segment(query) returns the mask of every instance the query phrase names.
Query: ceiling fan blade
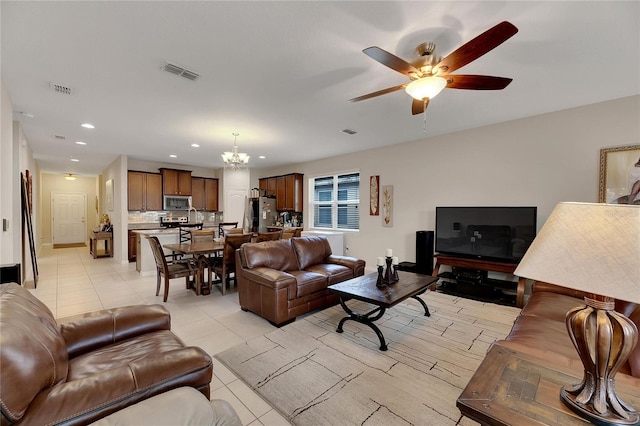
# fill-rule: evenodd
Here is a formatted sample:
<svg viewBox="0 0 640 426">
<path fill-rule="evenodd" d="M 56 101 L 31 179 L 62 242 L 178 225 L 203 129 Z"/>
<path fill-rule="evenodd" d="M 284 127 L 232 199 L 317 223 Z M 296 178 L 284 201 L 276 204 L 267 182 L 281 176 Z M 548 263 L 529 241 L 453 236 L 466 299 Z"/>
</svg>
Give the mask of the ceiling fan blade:
<svg viewBox="0 0 640 426">
<path fill-rule="evenodd" d="M 403 84 L 388 88 L 374 92 L 364 95 L 351 99 L 350 98 L 350 102 L 355 102 L 364 100 L 368 99 L 389 93 L 391 93 L 399 90 L 404 88 L 409 83 L 404 83 L 406 84 Z"/>
<path fill-rule="evenodd" d="M 422 100 L 417 99 L 413 99 L 412 104 L 412 113 L 413 115 L 417 115 L 423 113 L 426 109 L 429 103 L 429 98 L 426 98 Z"/>
<path fill-rule="evenodd" d="M 477 59 L 501 44 L 517 33 L 518 29 L 514 25 L 507 21 L 503 21 L 460 47 L 443 59 L 435 68 L 441 68 L 444 74 L 452 72 Z"/>
<path fill-rule="evenodd" d="M 411 73 L 420 73 L 414 66 L 400 58 L 376 46 L 363 49 L 363 53 L 364 53 L 373 59 L 390 68 L 409 77 L 411 76 Z"/>
<path fill-rule="evenodd" d="M 512 80 L 511 78 L 479 75 L 452 75 L 451 74 L 444 76 L 447 80 L 446 88 L 474 90 L 500 90 L 509 85 Z"/>
</svg>

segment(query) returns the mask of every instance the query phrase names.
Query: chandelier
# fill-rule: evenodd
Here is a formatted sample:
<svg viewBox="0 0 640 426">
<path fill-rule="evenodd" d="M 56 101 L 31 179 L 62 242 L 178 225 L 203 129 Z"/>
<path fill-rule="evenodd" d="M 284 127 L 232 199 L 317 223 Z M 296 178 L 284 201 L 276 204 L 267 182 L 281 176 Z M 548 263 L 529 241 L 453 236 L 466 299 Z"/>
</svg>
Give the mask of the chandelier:
<svg viewBox="0 0 640 426">
<path fill-rule="evenodd" d="M 225 168 L 233 170 L 246 169 L 248 166 L 249 158 L 250 158 L 248 154 L 238 152 L 237 139 L 238 133 L 231 133 L 234 137 L 234 144 L 232 152 L 225 152 L 221 155 L 225 164 Z"/>
</svg>

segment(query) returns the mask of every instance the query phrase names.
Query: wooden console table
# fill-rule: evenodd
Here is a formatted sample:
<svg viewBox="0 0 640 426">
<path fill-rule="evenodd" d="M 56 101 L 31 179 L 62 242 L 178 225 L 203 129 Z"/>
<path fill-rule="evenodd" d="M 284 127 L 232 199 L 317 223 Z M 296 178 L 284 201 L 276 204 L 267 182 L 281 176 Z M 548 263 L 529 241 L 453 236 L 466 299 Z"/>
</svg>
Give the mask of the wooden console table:
<svg viewBox="0 0 640 426">
<path fill-rule="evenodd" d="M 113 257 L 113 236 L 112 232 L 95 232 L 95 230 L 90 238 L 90 253 L 94 258 L 105 257 Z M 105 251 L 101 254 L 98 253 L 98 241 L 100 241 L 104 239 Z"/>
<path fill-rule="evenodd" d="M 512 263 L 466 258 L 447 255 L 435 255 L 436 261 L 432 275 L 432 276 L 437 277 L 439 273 L 439 269 L 441 265 L 488 271 L 505 273 L 509 274 L 513 274 L 518 265 L 513 263 Z M 516 306 L 521 308 L 524 306 L 525 278 L 519 278 L 517 285 Z"/>
<path fill-rule="evenodd" d="M 458 399 L 456 404 L 462 414 L 484 425 L 500 426 L 513 425 L 556 425 L 567 426 L 578 425 L 583 426 L 590 423 L 577 416 L 561 401 L 559 396 L 562 386 L 580 383 L 582 372 L 503 347 L 494 344 Z M 616 382 L 616 388 L 623 401 L 635 408 L 640 407 L 640 395 L 633 383 Z"/>
</svg>

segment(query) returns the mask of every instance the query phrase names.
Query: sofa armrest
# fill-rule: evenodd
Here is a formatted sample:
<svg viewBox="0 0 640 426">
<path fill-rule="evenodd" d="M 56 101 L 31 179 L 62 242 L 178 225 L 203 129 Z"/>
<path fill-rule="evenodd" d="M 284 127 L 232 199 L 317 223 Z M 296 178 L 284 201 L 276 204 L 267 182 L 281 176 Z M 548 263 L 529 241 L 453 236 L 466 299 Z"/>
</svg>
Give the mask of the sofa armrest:
<svg viewBox="0 0 640 426">
<path fill-rule="evenodd" d="M 338 264 L 349 268 L 354 271 L 354 277 L 363 275 L 365 267 L 366 262 L 364 260 L 352 257 L 346 256 L 330 255 L 325 258 L 325 263 L 329 263 Z"/>
<path fill-rule="evenodd" d="M 60 331 L 67 344 L 69 359 L 100 347 L 150 332 L 161 330 L 170 330 L 170 315 L 167 309 L 160 305 L 137 305 L 103 310 L 95 312 L 60 320 Z"/>
<path fill-rule="evenodd" d="M 188 386 L 193 374 L 209 368 L 212 373 L 211 358 L 201 349 L 194 347 L 188 347 L 160 354 L 152 354 L 123 366 L 49 388 L 38 395 L 21 420 L 25 424 L 52 424 L 67 423 L 74 424 L 91 422 L 152 396 L 180 386 Z"/>
<path fill-rule="evenodd" d="M 548 292 L 560 294 L 569 296 L 574 297 L 579 299 L 583 299 L 586 294 L 585 292 L 568 288 L 553 284 L 540 281 L 535 281 L 532 288 L 532 292 Z"/>
<path fill-rule="evenodd" d="M 253 269 L 248 269 L 242 268 L 241 274 L 245 277 L 244 278 L 257 284 L 267 286 L 276 289 L 291 287 L 295 288 L 297 281 L 295 277 L 287 272 L 265 267 L 258 267 Z"/>
</svg>

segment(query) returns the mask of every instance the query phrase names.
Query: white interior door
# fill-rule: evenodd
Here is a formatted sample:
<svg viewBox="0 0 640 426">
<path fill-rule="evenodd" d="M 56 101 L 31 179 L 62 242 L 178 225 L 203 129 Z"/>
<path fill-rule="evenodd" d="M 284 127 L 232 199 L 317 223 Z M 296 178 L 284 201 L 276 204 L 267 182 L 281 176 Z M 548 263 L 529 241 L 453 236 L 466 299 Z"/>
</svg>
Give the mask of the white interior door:
<svg viewBox="0 0 640 426">
<path fill-rule="evenodd" d="M 52 240 L 53 244 L 65 244 L 86 243 L 86 225 L 85 221 L 86 215 L 86 194 L 76 194 L 52 193 Z"/>
</svg>

